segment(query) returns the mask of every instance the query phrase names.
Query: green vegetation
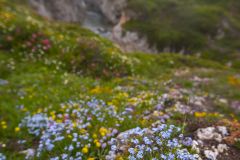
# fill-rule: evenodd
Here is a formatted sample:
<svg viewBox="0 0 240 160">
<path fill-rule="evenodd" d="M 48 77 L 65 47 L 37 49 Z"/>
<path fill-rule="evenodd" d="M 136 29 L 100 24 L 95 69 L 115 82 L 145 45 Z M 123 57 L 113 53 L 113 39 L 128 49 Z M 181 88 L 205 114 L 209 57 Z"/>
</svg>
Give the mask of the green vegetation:
<svg viewBox="0 0 240 160">
<path fill-rule="evenodd" d="M 196 53 L 201 52 L 204 58 L 206 57 L 211 59 L 225 62 L 234 58 L 234 54 L 239 51 L 239 35 L 240 31 L 239 24 L 239 15 L 240 11 L 239 8 L 240 2 L 233 0 L 221 0 L 213 1 L 209 0 L 199 1 L 195 0 L 191 1 L 187 0 L 151 0 L 147 1 L 141 0 L 129 0 L 128 8 L 136 13 L 133 17 L 125 26 L 127 30 L 131 30 L 138 31 L 142 36 L 146 36 L 151 44 L 156 46 L 161 51 L 168 47 L 171 52 L 178 52 L 183 51 L 186 53 Z M 213 55 L 212 52 L 217 53 Z"/>
<path fill-rule="evenodd" d="M 225 119 L 238 121 L 240 117 L 239 112 L 230 107 L 230 102 L 240 100 L 239 88 L 240 84 L 239 72 L 234 68 L 227 67 L 221 63 L 206 58 L 199 58 L 193 55 L 183 55 L 166 53 L 157 55 L 138 53 L 127 54 L 123 53 L 109 41 L 91 32 L 76 25 L 49 21 L 32 13 L 26 6 L 17 5 L 6 0 L 0 0 L 0 160 L 2 152 L 9 159 L 24 159 L 25 155 L 22 151 L 29 149 L 39 149 L 41 138 L 49 130 L 39 127 L 39 135 L 31 134 L 28 127 L 21 123 L 24 118 L 34 119 L 33 117 L 40 114 L 44 115 L 52 126 L 64 124 L 64 130 L 59 134 L 65 137 L 63 141 L 54 143 L 55 148 L 51 150 L 44 149 L 39 156 L 32 159 L 49 159 L 66 153 L 70 156 L 74 156 L 80 151 L 84 160 L 104 159 L 111 149 L 111 145 L 103 146 L 111 138 L 116 138 L 117 134 L 106 136 L 110 133 L 120 133 L 136 127 L 148 128 L 155 123 L 160 123 L 173 124 L 180 127 L 180 131 L 175 131 L 171 137 L 178 136 L 178 132 L 182 132 L 193 135 L 197 128 L 190 127 L 201 121 L 205 124 L 213 125 L 220 120 Z M 202 43 L 181 40 L 182 36 L 187 39 L 191 37 L 196 38 L 204 30 L 204 26 L 199 26 L 190 37 L 181 34 L 175 42 L 182 41 L 190 48 L 198 49 Z M 74 150 L 68 148 L 73 141 L 75 133 L 88 137 L 87 141 L 79 138 L 81 144 L 78 148 L 74 141 Z M 150 13 L 156 10 L 155 1 L 144 1 L 149 8 L 143 9 Z M 174 153 L 184 147 L 176 147 L 173 152 L 166 144 L 161 149 L 162 154 Z M 193 97 L 199 97 L 204 99 L 204 105 L 197 106 L 189 101 Z M 117 155 L 117 159 L 128 159 L 129 153 L 126 151 Z M 185 113 L 178 108 L 179 103 L 192 108 Z M 140 1 L 135 1 L 134 7 L 142 7 Z M 144 154 L 145 159 L 152 159 L 154 155 Z M 191 154 L 196 153 L 189 147 L 185 147 Z M 223 103 L 220 98 L 227 99 L 229 103 Z M 170 1 L 169 2 L 182 4 L 186 2 Z M 224 1 L 214 1 L 221 6 Z M 151 41 L 159 42 L 157 36 Z M 205 17 L 213 19 L 217 18 L 213 13 L 212 17 Z M 214 26 L 208 25 L 212 28 L 210 32 L 214 32 Z M 209 12 L 219 12 L 218 8 Z M 153 152 L 158 158 L 160 153 Z M 166 1 L 162 7 L 169 5 Z M 188 26 L 197 24 L 194 21 Z M 171 43 L 163 39 L 165 44 Z M 49 143 L 44 147 L 52 147 Z M 136 137 L 142 141 L 143 137 Z M 211 8 L 211 3 L 206 9 Z M 200 35 L 200 39 L 206 38 Z M 185 27 L 186 31 L 191 29 Z M 163 24 L 159 23 L 158 28 Z M 180 31 L 173 31 L 174 34 Z M 80 119 L 77 114 L 81 114 Z M 69 119 L 70 124 L 66 124 Z M 54 137 L 55 133 L 49 139 Z"/>
</svg>

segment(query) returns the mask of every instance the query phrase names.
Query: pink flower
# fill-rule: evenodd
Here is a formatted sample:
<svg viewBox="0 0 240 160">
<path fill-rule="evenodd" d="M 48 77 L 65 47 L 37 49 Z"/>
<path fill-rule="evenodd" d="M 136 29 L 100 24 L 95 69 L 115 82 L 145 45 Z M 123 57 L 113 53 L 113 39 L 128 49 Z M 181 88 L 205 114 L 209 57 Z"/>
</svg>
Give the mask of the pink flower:
<svg viewBox="0 0 240 160">
<path fill-rule="evenodd" d="M 44 39 L 43 41 L 42 39 L 42 44 L 48 46 L 50 45 L 50 41 L 48 39 Z"/>
</svg>

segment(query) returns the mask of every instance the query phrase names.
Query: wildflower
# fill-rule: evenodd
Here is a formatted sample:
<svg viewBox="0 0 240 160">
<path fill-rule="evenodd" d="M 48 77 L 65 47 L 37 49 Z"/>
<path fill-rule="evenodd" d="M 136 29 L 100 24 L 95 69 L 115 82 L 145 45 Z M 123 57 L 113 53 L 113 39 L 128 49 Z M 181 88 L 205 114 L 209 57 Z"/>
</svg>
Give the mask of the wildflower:
<svg viewBox="0 0 240 160">
<path fill-rule="evenodd" d="M 18 128 L 17 126 L 15 129 L 15 132 L 19 132 L 20 130 L 19 126 Z"/>
<path fill-rule="evenodd" d="M 73 135 L 71 135 L 66 136 L 70 139 L 74 138 L 71 136 Z"/>
<path fill-rule="evenodd" d="M 105 136 L 108 132 L 108 130 L 106 128 L 102 127 L 99 129 L 99 134 L 100 132 L 101 136 Z"/>
<path fill-rule="evenodd" d="M 1 153 L 0 154 L 0 160 L 6 160 L 6 156 Z"/>
<path fill-rule="evenodd" d="M 66 154 L 62 154 L 61 157 L 63 160 L 67 159 L 68 155 Z"/>
<path fill-rule="evenodd" d="M 128 159 L 131 160 L 138 160 L 133 156 L 129 156 Z"/>
<path fill-rule="evenodd" d="M 137 144 L 139 144 L 139 140 L 137 139 L 132 139 L 131 142 L 132 142 L 136 145 Z"/>
<path fill-rule="evenodd" d="M 89 152 L 88 146 L 84 146 L 86 147 L 82 148 L 82 153 L 83 153 L 85 154 Z"/>
<path fill-rule="evenodd" d="M 136 156 L 137 156 L 138 159 L 142 159 L 143 157 L 143 151 L 139 151 Z"/>
<path fill-rule="evenodd" d="M 193 142 L 193 140 L 189 137 L 187 137 L 182 141 L 183 145 L 187 146 L 191 146 Z"/>
<path fill-rule="evenodd" d="M 165 139 L 171 138 L 169 137 L 171 136 L 170 132 L 164 131 L 162 132 L 161 133 L 162 137 Z"/>
<path fill-rule="evenodd" d="M 50 151 L 54 148 L 54 145 L 50 143 L 48 144 L 46 144 L 46 148 L 49 152 Z"/>
<path fill-rule="evenodd" d="M 7 125 L 2 125 L 2 128 L 5 129 L 7 128 Z"/>
<path fill-rule="evenodd" d="M 105 143 L 104 142 L 101 146 L 103 149 L 107 147 L 107 144 Z"/>
<path fill-rule="evenodd" d="M 118 156 L 116 160 L 124 160 L 122 156 L 119 156 L 119 158 Z"/>
<path fill-rule="evenodd" d="M 133 148 L 129 148 L 128 151 L 131 155 L 134 155 L 135 153 L 135 149 Z"/>
<path fill-rule="evenodd" d="M 150 141 L 148 137 L 144 137 L 143 139 L 145 144 L 149 145 L 152 144 L 151 139 Z"/>
<path fill-rule="evenodd" d="M 95 160 L 95 158 L 91 158 L 91 157 L 86 160 Z"/>
<path fill-rule="evenodd" d="M 73 145 L 70 145 L 68 149 L 70 151 L 72 151 L 74 149 Z"/>
<path fill-rule="evenodd" d="M 196 112 L 195 111 L 194 116 L 198 118 L 202 118 L 206 116 L 208 114 L 205 112 Z"/>
<path fill-rule="evenodd" d="M 92 138 L 93 137 L 95 140 L 97 138 L 97 134 L 93 134 Z"/>
<path fill-rule="evenodd" d="M 95 143 L 96 147 L 99 147 L 97 148 L 101 147 L 101 143 L 100 142 L 97 142 Z"/>
<path fill-rule="evenodd" d="M 117 146 L 116 145 L 112 145 L 111 148 L 112 151 L 116 151 L 117 150 Z"/>
<path fill-rule="evenodd" d="M 7 123 L 4 121 L 1 122 L 2 129 L 6 129 L 7 127 Z"/>
</svg>

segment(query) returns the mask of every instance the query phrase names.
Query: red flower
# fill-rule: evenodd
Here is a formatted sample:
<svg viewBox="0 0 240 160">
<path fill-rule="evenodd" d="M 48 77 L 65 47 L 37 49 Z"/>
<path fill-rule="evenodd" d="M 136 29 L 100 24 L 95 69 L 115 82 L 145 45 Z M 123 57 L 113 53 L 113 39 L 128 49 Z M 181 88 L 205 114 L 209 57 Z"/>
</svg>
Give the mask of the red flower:
<svg viewBox="0 0 240 160">
<path fill-rule="evenodd" d="M 42 39 L 42 44 L 48 46 L 50 45 L 50 41 L 48 39 L 44 39 L 43 41 Z"/>
</svg>

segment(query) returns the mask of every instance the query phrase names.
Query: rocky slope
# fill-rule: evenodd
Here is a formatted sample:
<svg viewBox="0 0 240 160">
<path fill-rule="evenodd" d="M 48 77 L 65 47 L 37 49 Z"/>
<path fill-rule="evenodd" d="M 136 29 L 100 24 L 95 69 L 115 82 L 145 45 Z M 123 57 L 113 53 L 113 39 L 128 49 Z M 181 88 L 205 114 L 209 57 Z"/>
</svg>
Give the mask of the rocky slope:
<svg viewBox="0 0 240 160">
<path fill-rule="evenodd" d="M 145 37 L 140 37 L 137 32 L 124 31 L 123 26 L 129 19 L 128 15 L 125 14 L 124 10 L 127 4 L 125 0 L 70 0 L 72 1 L 64 0 L 55 1 L 53 0 L 29 0 L 30 4 L 36 9 L 38 13 L 42 15 L 51 19 L 60 20 L 68 22 L 76 22 L 81 24 L 85 27 L 111 40 L 117 44 L 123 51 L 130 52 L 139 51 L 152 53 L 156 53 L 157 50 L 149 46 L 147 41 Z"/>
</svg>

